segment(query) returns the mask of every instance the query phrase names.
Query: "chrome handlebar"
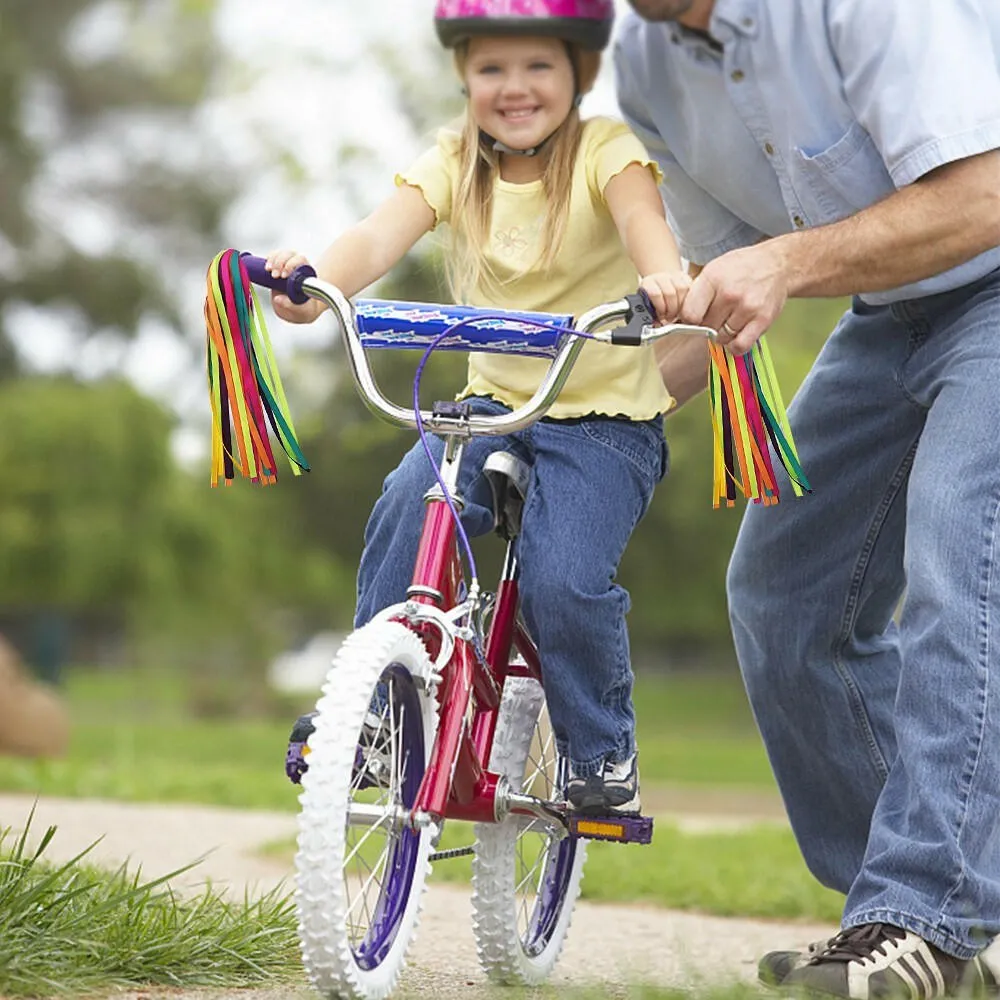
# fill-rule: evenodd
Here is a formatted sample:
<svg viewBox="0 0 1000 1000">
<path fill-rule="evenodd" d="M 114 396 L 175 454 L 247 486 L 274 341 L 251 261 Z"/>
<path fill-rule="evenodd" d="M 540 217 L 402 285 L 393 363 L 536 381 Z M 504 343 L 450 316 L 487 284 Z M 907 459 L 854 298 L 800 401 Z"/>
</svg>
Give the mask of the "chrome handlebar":
<svg viewBox="0 0 1000 1000">
<path fill-rule="evenodd" d="M 524 429 L 546 414 L 564 387 L 586 339 L 569 330 L 534 395 L 524 404 L 507 414 L 493 415 L 468 414 L 458 417 L 420 410 L 421 424 L 431 431 L 467 436 L 508 434 Z M 418 424 L 414 410 L 397 405 L 385 397 L 376 383 L 357 327 L 354 306 L 335 285 L 315 277 L 305 277 L 300 284 L 303 293 L 324 303 L 335 316 L 344 338 L 354 380 L 363 399 L 370 410 L 388 422 L 401 427 L 416 429 Z M 631 306 L 625 298 L 597 306 L 580 317 L 576 329 L 604 343 L 612 343 L 612 331 L 599 329 L 610 323 L 627 319 Z M 640 342 L 646 344 L 674 334 L 703 336 L 713 340 L 717 334 L 711 328 L 678 324 L 643 327 Z"/>
</svg>

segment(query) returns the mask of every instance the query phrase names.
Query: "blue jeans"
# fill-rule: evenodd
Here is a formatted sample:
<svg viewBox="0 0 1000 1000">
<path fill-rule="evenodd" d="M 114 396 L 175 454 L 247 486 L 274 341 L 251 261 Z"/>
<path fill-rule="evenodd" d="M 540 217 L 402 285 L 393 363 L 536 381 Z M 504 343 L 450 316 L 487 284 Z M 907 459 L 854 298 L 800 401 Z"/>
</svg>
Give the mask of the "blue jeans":
<svg viewBox="0 0 1000 1000">
<path fill-rule="evenodd" d="M 461 518 L 469 535 L 485 535 L 493 526 L 490 488 L 481 470 L 489 453 L 509 450 L 531 464 L 532 472 L 517 545 L 522 611 L 539 651 L 548 707 L 559 750 L 568 758 L 576 775 L 599 773 L 606 759 L 616 763 L 628 758 L 635 750 L 631 668 L 625 618 L 630 605 L 627 593 L 614 579 L 631 532 L 645 512 L 668 463 L 661 417 L 646 422 L 590 417 L 579 421 L 542 421 L 512 436 L 473 438 L 466 447 L 458 486 L 466 502 Z M 435 479 L 419 441 L 387 479 L 368 523 L 359 571 L 356 625 L 363 624 L 384 607 L 404 600 L 412 576 L 424 511 L 423 495 Z M 475 413 L 500 413 L 509 411 L 492 399 L 473 399 Z M 431 437 L 431 448 L 439 462 L 444 447 L 441 440 Z"/>
<path fill-rule="evenodd" d="M 818 880 L 847 894 L 842 926 L 882 921 L 907 929 L 960 958 L 973 956 L 1000 928 L 1000 380 L 1000 271 L 960 290 L 878 308 L 857 301 L 838 324 L 789 410 L 792 426 L 814 495 L 746 512 L 728 574 L 731 622 L 745 684 L 801 850 Z"/>
</svg>

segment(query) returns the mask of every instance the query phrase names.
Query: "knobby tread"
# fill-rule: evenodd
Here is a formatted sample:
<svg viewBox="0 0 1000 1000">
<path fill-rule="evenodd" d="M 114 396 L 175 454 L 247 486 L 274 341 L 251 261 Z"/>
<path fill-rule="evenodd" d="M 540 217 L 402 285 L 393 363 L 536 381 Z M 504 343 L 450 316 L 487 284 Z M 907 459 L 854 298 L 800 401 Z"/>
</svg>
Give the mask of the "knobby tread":
<svg viewBox="0 0 1000 1000">
<path fill-rule="evenodd" d="M 382 671 L 391 663 L 402 663 L 414 677 L 430 681 L 432 666 L 422 642 L 399 622 L 374 622 L 349 635 L 336 654 L 318 702 L 313 734 L 309 737 L 309 769 L 303 777 L 300 805 L 295 898 L 303 963 L 313 984 L 324 997 L 381 1000 L 392 992 L 404 965 L 407 950 L 415 936 L 426 878 L 430 872 L 430 835 L 423 831 L 411 890 L 399 930 L 384 960 L 373 970 L 362 969 L 354 958 L 347 929 L 347 900 L 342 871 L 346 844 L 345 823 L 357 738 Z M 420 692 L 420 701 L 426 754 L 430 753 L 437 719 L 435 700 Z"/>
<path fill-rule="evenodd" d="M 583 842 L 578 842 L 573 874 L 564 899 L 560 923 L 549 943 L 539 955 L 528 956 L 523 948 L 517 923 L 518 905 L 515 892 L 517 834 L 516 821 L 511 818 L 503 824 L 476 824 L 476 840 L 473 864 L 473 927 L 480 963 L 490 980 L 505 985 L 538 985 L 547 978 L 559 957 L 579 893 L 586 848 Z M 544 695 L 537 681 L 521 677 L 507 677 L 491 757 L 490 770 L 506 775 L 515 791 L 520 791 L 536 723 L 544 707 Z"/>
</svg>

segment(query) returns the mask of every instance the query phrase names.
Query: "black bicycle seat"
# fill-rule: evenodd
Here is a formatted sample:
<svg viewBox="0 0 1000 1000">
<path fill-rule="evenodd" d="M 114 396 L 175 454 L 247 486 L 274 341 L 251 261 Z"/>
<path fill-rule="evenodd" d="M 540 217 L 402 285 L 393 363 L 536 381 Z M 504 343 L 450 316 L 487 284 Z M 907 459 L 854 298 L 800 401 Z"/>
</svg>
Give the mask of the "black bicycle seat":
<svg viewBox="0 0 1000 1000">
<path fill-rule="evenodd" d="M 498 451 L 490 454 L 484 465 L 483 471 L 490 485 L 493 497 L 494 529 L 508 543 L 520 533 L 522 513 L 531 473 L 530 465 L 510 452 Z"/>
</svg>

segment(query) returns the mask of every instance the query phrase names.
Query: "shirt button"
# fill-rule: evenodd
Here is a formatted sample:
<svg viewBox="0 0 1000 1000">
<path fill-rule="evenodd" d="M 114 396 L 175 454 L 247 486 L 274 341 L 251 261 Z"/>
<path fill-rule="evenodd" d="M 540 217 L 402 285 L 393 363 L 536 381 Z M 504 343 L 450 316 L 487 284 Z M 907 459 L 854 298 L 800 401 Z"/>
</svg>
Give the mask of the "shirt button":
<svg viewBox="0 0 1000 1000">
<path fill-rule="evenodd" d="M 744 80 L 745 76 L 744 72 L 740 69 L 736 69 L 731 73 L 731 77 L 732 81 L 736 82 L 740 82 Z"/>
<path fill-rule="evenodd" d="M 766 154 L 769 156 L 773 155 L 775 151 L 773 146 L 771 142 L 765 142 L 764 147 L 763 147 Z"/>
<path fill-rule="evenodd" d="M 792 220 L 794 224 L 797 228 L 802 228 L 805 226 L 805 222 L 801 216 L 795 215 Z"/>
<path fill-rule="evenodd" d="M 749 29 L 754 26 L 754 21 L 752 17 L 747 16 L 743 18 L 741 22 L 742 26 Z"/>
</svg>

